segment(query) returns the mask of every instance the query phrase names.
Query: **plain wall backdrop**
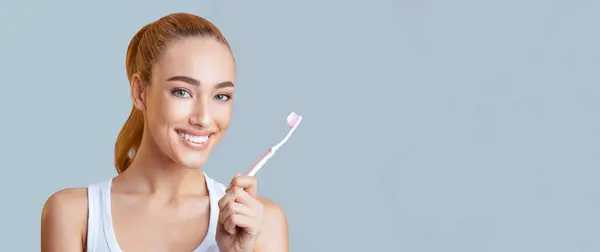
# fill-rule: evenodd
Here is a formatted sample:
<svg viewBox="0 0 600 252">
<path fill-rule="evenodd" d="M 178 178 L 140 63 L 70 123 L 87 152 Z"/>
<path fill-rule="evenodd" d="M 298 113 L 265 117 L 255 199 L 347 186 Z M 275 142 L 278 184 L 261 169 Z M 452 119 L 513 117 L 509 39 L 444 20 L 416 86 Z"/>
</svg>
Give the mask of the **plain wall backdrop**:
<svg viewBox="0 0 600 252">
<path fill-rule="evenodd" d="M 292 110 L 304 116 L 304 121 L 287 144 L 259 173 L 260 194 L 278 202 L 288 213 L 292 251 L 370 251 L 551 252 L 600 251 L 600 187 L 598 183 L 600 159 L 600 0 L 520 0 L 486 1 L 465 0 L 275 1 L 192 0 L 148 1 L 2 0 L 0 7 L 0 105 L 1 118 L 0 251 L 39 251 L 41 209 L 46 199 L 61 188 L 85 185 L 117 175 L 113 165 L 113 143 L 132 106 L 125 71 L 125 52 L 130 39 L 143 25 L 172 12 L 194 12 L 216 23 L 231 42 L 239 65 L 233 126 L 204 169 L 210 175 L 226 184 L 237 171 L 245 171 L 286 133 L 285 118 Z"/>
</svg>

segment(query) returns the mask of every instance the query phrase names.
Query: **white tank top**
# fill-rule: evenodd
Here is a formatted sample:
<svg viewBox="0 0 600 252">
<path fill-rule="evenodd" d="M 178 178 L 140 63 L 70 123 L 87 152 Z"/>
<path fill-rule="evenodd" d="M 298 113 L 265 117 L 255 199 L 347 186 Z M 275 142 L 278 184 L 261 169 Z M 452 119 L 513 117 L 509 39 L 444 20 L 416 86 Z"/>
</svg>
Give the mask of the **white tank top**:
<svg viewBox="0 0 600 252">
<path fill-rule="evenodd" d="M 88 221 L 87 244 L 87 252 L 122 252 L 116 240 L 112 222 L 110 193 L 112 182 L 112 178 L 96 183 L 88 185 Z M 215 238 L 217 224 L 219 213 L 218 202 L 225 193 L 226 187 L 222 184 L 210 178 L 204 173 L 206 183 L 208 190 L 210 201 L 209 227 L 206 236 L 202 242 L 193 252 L 219 252 Z"/>
</svg>

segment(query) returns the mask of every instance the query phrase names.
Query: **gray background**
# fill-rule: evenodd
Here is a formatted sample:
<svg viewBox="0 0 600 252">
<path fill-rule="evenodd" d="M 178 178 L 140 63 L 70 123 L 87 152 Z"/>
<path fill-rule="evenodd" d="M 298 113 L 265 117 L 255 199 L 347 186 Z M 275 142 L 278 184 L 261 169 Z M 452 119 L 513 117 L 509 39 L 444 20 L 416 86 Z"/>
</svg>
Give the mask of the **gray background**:
<svg viewBox="0 0 600 252">
<path fill-rule="evenodd" d="M 212 176 L 225 183 L 238 171 L 244 171 L 286 133 L 285 118 L 291 110 L 306 117 L 296 134 L 259 174 L 261 194 L 280 203 L 288 213 L 292 251 L 545 251 L 600 251 L 600 185 L 596 182 L 599 175 L 600 78 L 600 1 L 499 0 L 495 1 L 456 0 L 300 1 L 131 1 L 2 1 L 0 8 L 1 131 L 0 246 L 2 251 L 39 251 L 40 212 L 48 195 L 64 187 L 82 186 L 113 176 L 113 143 L 131 107 L 124 65 L 126 47 L 134 33 L 143 25 L 170 12 L 195 12 L 218 24 L 233 45 L 239 66 L 234 125 L 204 169 Z"/>
</svg>

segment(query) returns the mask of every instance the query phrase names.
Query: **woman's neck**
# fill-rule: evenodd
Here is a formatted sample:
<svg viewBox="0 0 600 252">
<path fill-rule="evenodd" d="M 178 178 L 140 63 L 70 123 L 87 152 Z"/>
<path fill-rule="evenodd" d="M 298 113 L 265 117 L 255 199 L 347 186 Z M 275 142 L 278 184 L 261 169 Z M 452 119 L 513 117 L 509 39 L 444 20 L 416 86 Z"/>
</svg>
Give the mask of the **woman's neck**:
<svg viewBox="0 0 600 252">
<path fill-rule="evenodd" d="M 174 162 L 167 156 L 152 142 L 144 138 L 135 154 L 135 157 L 130 166 L 118 177 L 122 177 L 122 181 L 129 185 L 127 189 L 133 190 L 139 193 L 144 193 L 165 196 L 170 198 L 185 195 L 208 195 L 206 187 L 204 173 L 199 169 L 194 169 L 183 167 Z"/>
</svg>

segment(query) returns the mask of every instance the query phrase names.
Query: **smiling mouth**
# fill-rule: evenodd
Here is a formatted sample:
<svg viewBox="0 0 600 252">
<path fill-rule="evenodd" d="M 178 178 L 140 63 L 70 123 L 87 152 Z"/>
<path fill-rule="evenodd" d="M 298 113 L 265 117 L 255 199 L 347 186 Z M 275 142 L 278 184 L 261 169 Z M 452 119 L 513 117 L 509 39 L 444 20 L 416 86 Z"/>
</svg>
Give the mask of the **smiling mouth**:
<svg viewBox="0 0 600 252">
<path fill-rule="evenodd" d="M 185 140 L 195 144 L 202 144 L 208 141 L 213 134 L 203 136 L 193 135 L 186 133 L 178 131 L 177 130 L 178 135 L 184 139 Z"/>
</svg>

